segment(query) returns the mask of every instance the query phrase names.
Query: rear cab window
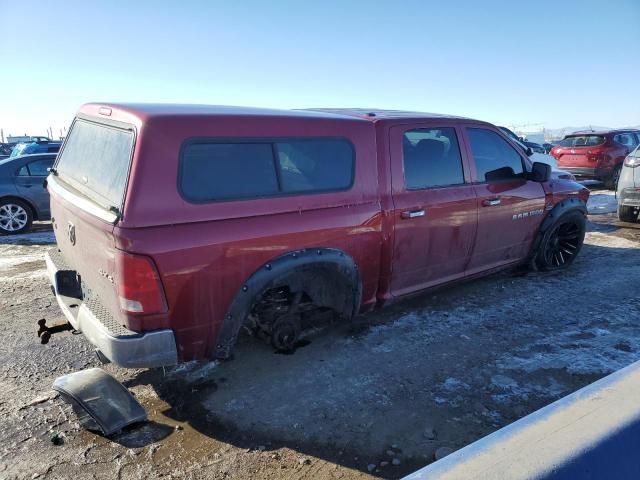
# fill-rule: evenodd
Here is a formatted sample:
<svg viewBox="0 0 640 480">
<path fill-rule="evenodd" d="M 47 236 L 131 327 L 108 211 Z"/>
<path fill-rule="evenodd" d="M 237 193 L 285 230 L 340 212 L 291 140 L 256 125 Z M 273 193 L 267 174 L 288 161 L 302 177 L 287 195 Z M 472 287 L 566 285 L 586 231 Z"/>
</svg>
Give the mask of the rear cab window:
<svg viewBox="0 0 640 480">
<path fill-rule="evenodd" d="M 56 165 L 56 171 L 59 178 L 100 206 L 108 210 L 114 208 L 121 209 L 124 197 L 130 166 L 134 142 L 134 132 L 132 128 L 118 126 L 77 118 L 68 135 L 63 149 L 59 155 Z"/>
<path fill-rule="evenodd" d="M 257 198 L 309 193 L 317 193 L 346 190 L 353 185 L 355 165 L 355 152 L 352 143 L 343 138 L 239 139 L 200 139 L 187 141 L 181 150 L 179 181 L 179 189 L 183 197 L 190 202 L 197 203 Z"/>
</svg>

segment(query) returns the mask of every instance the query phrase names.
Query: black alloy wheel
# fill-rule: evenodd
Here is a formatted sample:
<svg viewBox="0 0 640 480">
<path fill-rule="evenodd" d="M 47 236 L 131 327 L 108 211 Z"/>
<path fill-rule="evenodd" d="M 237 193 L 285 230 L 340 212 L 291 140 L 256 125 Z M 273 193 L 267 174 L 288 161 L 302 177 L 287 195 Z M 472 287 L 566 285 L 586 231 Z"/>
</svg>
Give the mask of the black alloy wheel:
<svg viewBox="0 0 640 480">
<path fill-rule="evenodd" d="M 544 235 L 540 250 L 538 257 L 538 266 L 543 270 L 554 270 L 568 267 L 575 259 L 581 249 L 584 240 L 585 232 L 585 220 L 584 215 L 580 212 L 569 212 L 561 217 Z"/>
</svg>

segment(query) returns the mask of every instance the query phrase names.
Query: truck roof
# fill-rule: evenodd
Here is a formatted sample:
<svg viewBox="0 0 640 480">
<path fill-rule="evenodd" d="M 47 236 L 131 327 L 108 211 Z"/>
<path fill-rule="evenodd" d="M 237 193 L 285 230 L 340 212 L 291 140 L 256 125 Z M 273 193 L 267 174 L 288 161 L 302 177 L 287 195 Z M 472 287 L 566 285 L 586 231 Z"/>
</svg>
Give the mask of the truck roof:
<svg viewBox="0 0 640 480">
<path fill-rule="evenodd" d="M 394 110 L 358 108 L 316 108 L 312 109 L 306 109 L 302 111 L 314 111 L 323 112 L 363 119 L 374 122 L 381 119 L 426 119 L 441 118 L 467 120 L 472 120 L 468 118 L 444 114 L 420 112 L 412 111 Z"/>
<path fill-rule="evenodd" d="M 276 109 L 234 106 L 186 104 L 125 103 L 121 104 L 109 103 L 87 103 L 80 108 L 80 112 L 94 116 L 103 115 L 108 118 L 113 110 L 125 113 L 144 121 L 154 117 L 213 116 L 230 116 L 239 117 L 246 116 L 257 117 L 310 118 L 375 122 L 382 120 L 415 119 L 413 120 L 438 118 L 445 119 L 472 120 L 467 118 L 441 114 L 394 110 L 358 108 L 323 108 L 301 109 Z"/>
</svg>

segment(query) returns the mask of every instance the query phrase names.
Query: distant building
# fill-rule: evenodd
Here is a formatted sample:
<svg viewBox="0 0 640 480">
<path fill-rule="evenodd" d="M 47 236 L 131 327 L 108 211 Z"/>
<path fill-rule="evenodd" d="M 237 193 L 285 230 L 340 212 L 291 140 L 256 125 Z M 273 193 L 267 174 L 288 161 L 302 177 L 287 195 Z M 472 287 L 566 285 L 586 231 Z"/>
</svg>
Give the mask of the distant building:
<svg viewBox="0 0 640 480">
<path fill-rule="evenodd" d="M 519 129 L 516 130 L 517 135 L 523 138 L 527 141 L 535 143 L 541 144 L 545 143 L 546 137 L 546 133 L 544 129 L 540 130 L 530 131 L 526 131 Z"/>
</svg>

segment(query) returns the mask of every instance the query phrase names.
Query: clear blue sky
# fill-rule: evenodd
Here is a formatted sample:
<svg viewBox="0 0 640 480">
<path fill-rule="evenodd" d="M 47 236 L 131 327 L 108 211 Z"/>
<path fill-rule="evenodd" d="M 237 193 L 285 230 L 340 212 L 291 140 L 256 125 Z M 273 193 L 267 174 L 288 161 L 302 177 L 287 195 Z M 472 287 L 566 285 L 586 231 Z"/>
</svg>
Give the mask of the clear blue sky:
<svg viewBox="0 0 640 480">
<path fill-rule="evenodd" d="M 90 101 L 174 102 L 243 105 L 290 108 L 322 106 L 355 106 L 406 109 L 465 115 L 507 125 L 542 124 L 548 128 L 589 125 L 620 126 L 640 124 L 640 0 L 425 1 L 223 1 L 50 1 L 0 0 L 1 31 L 0 48 L 0 124 L 5 134 L 42 134 L 49 125 L 56 131 L 69 124 L 78 105 Z"/>
</svg>

